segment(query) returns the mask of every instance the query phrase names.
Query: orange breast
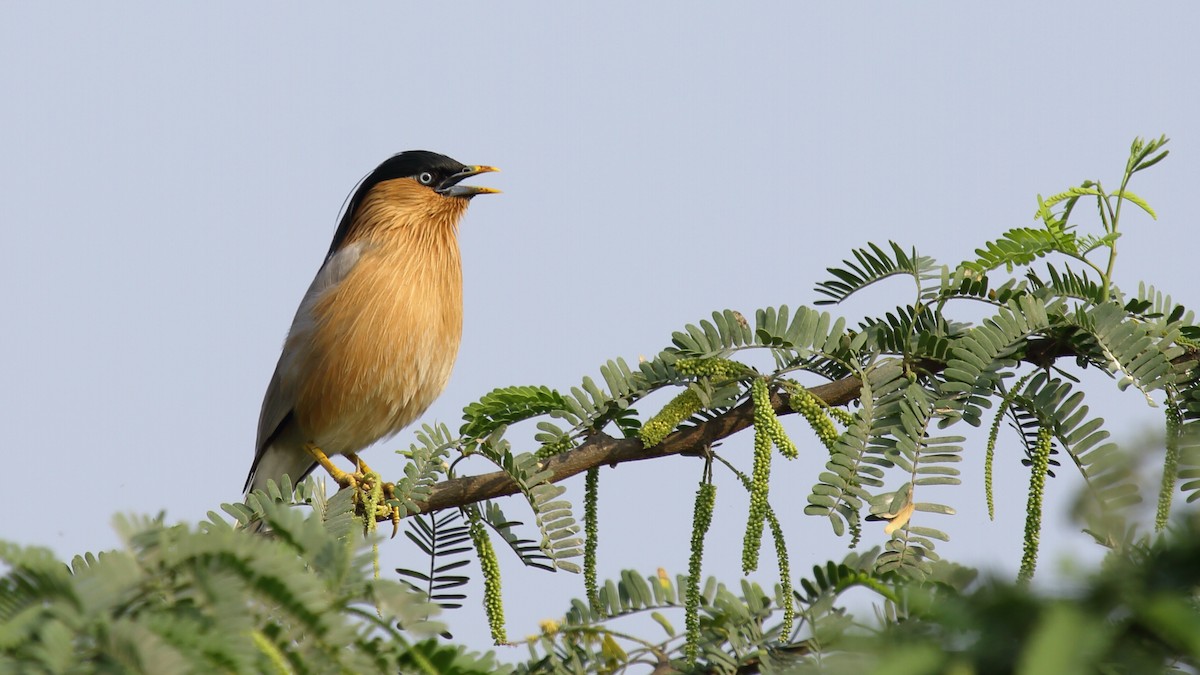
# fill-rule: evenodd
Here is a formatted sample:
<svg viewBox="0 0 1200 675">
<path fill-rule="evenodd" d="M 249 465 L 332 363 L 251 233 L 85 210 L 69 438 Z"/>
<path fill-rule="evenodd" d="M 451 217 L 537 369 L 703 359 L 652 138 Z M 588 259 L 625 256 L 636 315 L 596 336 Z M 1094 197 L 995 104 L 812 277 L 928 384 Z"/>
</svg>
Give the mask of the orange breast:
<svg viewBox="0 0 1200 675">
<path fill-rule="evenodd" d="M 383 194 L 378 204 L 364 204 L 364 232 L 356 238 L 366 244 L 364 252 L 348 275 L 318 300 L 312 311 L 312 328 L 298 360 L 293 414 L 305 435 L 329 454 L 354 452 L 407 426 L 423 413 L 446 386 L 460 345 L 462 324 L 462 287 L 461 264 L 455 229 L 461 209 L 443 215 L 436 211 L 439 202 L 404 204 Z M 386 219 L 372 224 L 370 217 Z"/>
</svg>

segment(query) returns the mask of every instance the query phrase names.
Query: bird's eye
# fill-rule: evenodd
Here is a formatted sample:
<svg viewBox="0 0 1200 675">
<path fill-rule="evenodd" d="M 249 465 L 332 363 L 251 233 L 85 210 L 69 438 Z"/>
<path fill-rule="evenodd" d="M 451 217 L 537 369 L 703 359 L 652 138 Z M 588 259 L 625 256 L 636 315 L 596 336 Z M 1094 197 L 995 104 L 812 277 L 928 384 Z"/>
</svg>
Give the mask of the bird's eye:
<svg viewBox="0 0 1200 675">
<path fill-rule="evenodd" d="M 433 180 L 433 175 L 429 172 L 424 172 L 419 175 L 418 179 L 421 183 L 427 185 L 431 184 Z"/>
</svg>

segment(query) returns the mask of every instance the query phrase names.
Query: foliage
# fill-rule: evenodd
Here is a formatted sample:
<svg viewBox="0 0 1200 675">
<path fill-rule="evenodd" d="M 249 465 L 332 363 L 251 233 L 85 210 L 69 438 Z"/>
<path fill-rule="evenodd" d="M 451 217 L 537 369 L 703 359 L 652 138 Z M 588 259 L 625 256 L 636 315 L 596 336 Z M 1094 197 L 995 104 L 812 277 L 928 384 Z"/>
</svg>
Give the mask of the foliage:
<svg viewBox="0 0 1200 675">
<path fill-rule="evenodd" d="M 348 491 L 328 500 L 304 487 L 300 494 L 312 508 L 308 515 L 269 499 L 255 500 L 254 510 L 269 522 L 275 535 L 268 538 L 231 525 L 214 513 L 198 527 L 165 525 L 162 518 L 118 518 L 116 527 L 126 542 L 126 549 L 76 557 L 69 567 L 54 560 L 49 551 L 0 542 L 0 558 L 9 569 L 0 582 L 0 672 L 208 673 L 213 672 L 448 672 L 430 664 L 453 663 L 455 672 L 489 673 L 498 667 L 490 654 L 482 657 L 429 639 L 441 626 L 426 619 L 437 610 L 397 581 L 374 578 L 371 549 L 363 542 Z"/>
<path fill-rule="evenodd" d="M 473 549 L 465 544 L 471 540 L 470 526 L 461 524 L 463 517 L 462 511 L 451 511 L 426 517 L 419 514 L 409 519 L 409 529 L 404 534 L 428 557 L 429 565 L 425 572 L 403 568 L 395 570 L 399 575 L 414 580 L 411 584 L 431 602 L 444 609 L 456 609 L 462 606 L 458 601 L 466 598 L 463 594 L 445 592 L 465 586 L 470 578 L 460 574 L 449 574 L 469 564 L 469 558 L 451 559 Z M 450 562 L 441 562 L 449 558 Z"/>
<path fill-rule="evenodd" d="M 257 519 L 275 532 L 273 538 L 253 537 L 214 516 L 197 531 L 150 521 L 127 522 L 128 551 L 78 559 L 70 572 L 37 549 L 0 548 L 10 568 L 0 590 L 0 663 L 53 672 L 91 663 L 96 669 L 186 673 L 192 670 L 486 672 L 497 664 L 435 639 L 427 616 L 460 606 L 469 555 L 480 559 L 484 580 L 483 602 L 496 643 L 506 642 L 499 555 L 511 551 L 526 567 L 584 573 L 584 599 L 526 643 L 531 653 L 520 672 L 615 672 L 638 666 L 689 672 L 1071 672 L 1150 672 L 1174 665 L 1199 667 L 1194 567 L 1182 564 L 1200 540 L 1194 521 L 1156 538 L 1137 534 L 1130 508 L 1145 500 L 1133 468 L 1087 405 L 1077 372 L 1096 369 L 1167 413 L 1155 529 L 1166 532 L 1177 489 L 1191 502 L 1200 497 L 1200 328 L 1191 312 L 1149 284 L 1128 295 L 1113 282 L 1126 202 L 1157 219 L 1150 203 L 1129 189 L 1130 178 L 1166 157 L 1165 138 L 1134 141 L 1116 191 L 1092 180 L 1037 200 L 1036 226 L 1011 228 L 957 264 L 944 265 L 902 243 L 867 244 L 816 285 L 820 306 L 834 306 L 878 283 L 911 283 L 909 302 L 855 322 L 810 307 L 766 307 L 748 316 L 726 309 L 674 333 L 667 348 L 634 366 L 616 358 L 566 392 L 533 385 L 496 389 L 465 408 L 461 428 L 423 427 L 388 503 L 411 522 L 406 534 L 424 560 L 397 571 L 405 583 L 370 579 L 348 496 L 326 501 L 306 487 L 276 486 L 226 510 L 243 525 Z M 676 452 L 699 456 L 688 574 L 627 572 L 602 585 L 596 573 L 601 448 L 622 443 L 649 457 Z M 967 587 L 974 574 L 940 559 L 935 543 L 949 540 L 952 495 L 963 493 L 964 426 L 982 426 L 990 410 L 984 475 L 977 478 L 991 514 L 998 504 L 1026 514 L 1019 580 Z M 1083 524 L 1111 558 L 1077 597 L 1041 598 L 1028 586 L 1036 571 L 1044 496 L 1064 471 L 1081 476 Z M 802 514 L 822 518 L 852 551 L 843 561 L 815 567 L 810 577 L 793 579 L 781 521 L 800 510 L 772 506 L 771 465 L 776 453 L 789 460 L 816 447 L 826 463 L 807 489 Z M 717 494 L 712 471 L 729 470 L 748 491 L 743 568 L 756 570 L 764 529 L 772 535 L 780 579 L 771 592 L 745 580 L 736 591 L 703 576 L 705 541 Z M 528 526 L 506 516 L 487 494 L 460 496 L 449 512 L 426 513 L 436 492 L 482 462 L 494 467 L 529 509 Z M 556 469 L 587 451 L 600 458 L 589 465 L 581 525 Z M 1019 463 L 1030 471 L 1026 500 L 995 500 L 991 476 L 995 462 Z M 655 641 L 615 630 L 611 624 L 635 613 L 652 616 L 665 634 Z M 850 615 L 841 596 L 854 587 L 873 597 L 878 614 L 870 621 Z M 752 425 L 754 451 L 741 457 L 710 442 Z M 778 418 L 798 412 L 816 438 L 790 438 Z M 514 452 L 516 429 L 531 431 L 537 448 Z M 1079 203 L 1094 204 L 1097 222 L 1087 225 L 1076 213 Z M 307 517 L 284 506 L 289 502 L 313 507 Z M 882 520 L 882 536 L 863 525 Z"/>
<path fill-rule="evenodd" d="M 978 580 L 974 572 L 945 562 L 933 563 L 924 580 L 877 571 L 878 549 L 848 556 L 843 562 L 814 567 L 791 598 L 801 620 L 793 631 L 782 630 L 780 601 L 787 598 L 744 581 L 738 594 L 711 578 L 704 584 L 699 615 L 701 636 L 693 658 L 690 643 L 677 633 L 670 617 L 683 611 L 684 600 L 676 589 L 690 582 L 683 574 L 674 581 L 664 572 L 643 577 L 630 570 L 606 584 L 599 607 L 574 600 L 561 623 L 546 624 L 541 634 L 529 640 L 530 658 L 517 669 L 524 673 L 636 672 L 639 664 L 677 673 L 749 673 L 753 672 L 947 674 L 1095 672 L 1137 674 L 1193 671 L 1200 662 L 1200 565 L 1200 517 L 1193 515 L 1159 536 L 1110 554 L 1104 566 L 1068 594 L 1051 596 L 1036 593 L 1023 583 L 996 579 Z M 623 618 L 647 613 L 662 627 L 660 636 L 633 638 L 612 626 Z M 854 588 L 867 590 L 879 609 L 874 619 L 856 619 L 847 609 L 845 594 Z"/>
<path fill-rule="evenodd" d="M 1165 158 L 1165 138 L 1134 142 L 1117 191 L 1091 180 L 1037 201 L 1036 227 L 1013 228 L 977 249 L 973 258 L 949 267 L 896 242 L 859 249 L 816 288 L 825 306 L 839 303 L 872 285 L 897 278 L 912 281 L 912 302 L 849 327 L 846 320 L 809 308 L 772 307 L 756 311 L 753 322 L 729 309 L 675 333 L 671 346 L 634 370 L 618 359 L 601 369 L 607 391 L 588 378 L 568 395 L 531 388 L 502 389 L 467 409 L 464 433 L 492 418 L 518 424 L 520 410 L 569 421 L 570 430 L 542 422 L 540 443 L 578 446 L 611 425 L 625 438 L 634 433 L 650 449 L 669 441 L 674 432 L 709 422 L 745 404 L 753 408 L 754 451 L 747 471 L 708 448 L 697 449 L 746 479 L 750 496 L 743 556 L 745 570 L 754 570 L 769 505 L 770 464 L 774 452 L 794 458 L 798 448 L 777 422 L 779 412 L 800 411 L 831 456 L 810 491 L 804 513 L 826 517 L 837 534 L 849 533 L 851 549 L 863 538 L 863 520 L 886 520 L 881 552 L 871 557 L 869 574 L 910 582 L 929 583 L 941 563 L 935 544 L 951 536 L 929 518 L 955 514 L 946 497 L 959 484 L 964 437 L 944 432 L 955 424 L 981 425 L 987 408 L 998 409 L 989 440 L 984 492 L 994 510 L 990 475 L 999 445 L 1000 420 L 1007 417 L 1017 433 L 1018 460 L 1031 472 L 1021 579 L 1028 582 L 1036 568 L 1043 496 L 1064 461 L 1084 479 L 1092 534 L 1112 550 L 1129 543 L 1094 524 L 1120 522 L 1129 507 L 1143 500 L 1133 472 L 1099 419 L 1091 416 L 1065 360 L 1077 369 L 1098 369 L 1112 376 L 1120 389 L 1136 387 L 1152 406 L 1161 400 L 1175 413 L 1159 498 L 1162 524 L 1178 477 L 1191 500 L 1200 492 L 1200 450 L 1194 340 L 1199 332 L 1190 312 L 1148 286 L 1129 297 L 1112 282 L 1125 202 L 1157 218 L 1147 201 L 1128 189 L 1131 177 Z M 858 382 L 857 408 L 835 415 L 846 427 L 839 431 L 803 378 Z M 682 586 L 695 589 L 712 495 L 706 491 L 711 462 L 706 462 L 693 525 L 692 581 Z M 677 392 L 641 425 L 635 406 L 660 389 Z M 1094 202 L 1100 226 L 1088 232 L 1075 216 L 1080 199 Z M 966 303 L 990 310 L 981 322 L 965 322 L 951 312 Z M 760 372 L 745 357 L 752 351 L 767 351 L 775 367 Z M 696 650 L 697 602 L 686 603 L 691 648 Z"/>
<path fill-rule="evenodd" d="M 1200 586 L 1200 521 L 1193 515 L 1164 536 L 1140 541 L 1122 553 L 1111 553 L 1102 569 L 1069 595 L 1056 597 L 1038 596 L 1025 585 L 992 580 L 966 593 L 948 593 L 936 586 L 924 585 L 904 589 L 904 619 L 884 624 L 883 630 L 859 644 L 856 667 L 828 671 L 911 673 L 1061 673 L 1076 672 L 1131 673 L 1192 672 L 1200 662 L 1200 617 L 1195 590 Z"/>
</svg>

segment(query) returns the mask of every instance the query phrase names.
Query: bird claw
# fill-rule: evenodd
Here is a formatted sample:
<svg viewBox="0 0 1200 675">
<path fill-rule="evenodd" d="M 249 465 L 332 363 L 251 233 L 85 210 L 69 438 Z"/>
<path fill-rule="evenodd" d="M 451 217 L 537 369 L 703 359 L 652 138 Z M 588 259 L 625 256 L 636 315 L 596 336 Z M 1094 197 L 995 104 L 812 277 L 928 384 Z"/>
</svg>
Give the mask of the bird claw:
<svg viewBox="0 0 1200 675">
<path fill-rule="evenodd" d="M 373 529 L 376 522 L 390 520 L 393 525 L 392 539 L 398 533 L 401 516 L 398 500 L 395 495 L 395 483 L 383 481 L 380 475 L 363 462 L 357 455 L 352 453 L 347 455 L 355 464 L 356 470 L 353 474 L 342 471 L 333 464 L 322 450 L 313 444 L 307 444 L 305 449 L 327 472 L 342 489 L 354 489 L 353 498 L 356 509 L 367 521 L 367 530 Z"/>
<path fill-rule="evenodd" d="M 364 475 L 361 484 L 362 488 L 358 494 L 363 496 L 364 506 L 369 503 L 373 506 L 372 516 L 375 522 L 391 521 L 393 526 L 392 539 L 398 532 L 402 515 L 395 494 L 395 483 L 382 481 L 378 474 L 372 473 L 369 478 Z M 374 490 L 376 485 L 380 486 L 378 491 Z"/>
<path fill-rule="evenodd" d="M 367 528 L 372 530 L 377 522 L 391 521 L 393 526 L 392 539 L 398 534 L 401 517 L 399 503 L 395 495 L 395 484 L 391 482 L 384 482 L 378 474 L 368 468 L 365 473 L 360 471 L 354 474 L 352 479 L 356 482 L 354 500 L 359 511 L 367 522 Z"/>
<path fill-rule="evenodd" d="M 398 533 L 402 516 L 399 505 L 400 503 L 395 494 L 395 483 L 391 482 L 384 482 L 381 486 L 384 498 L 384 504 L 381 504 L 382 511 L 377 507 L 377 520 L 381 521 L 386 520 L 390 520 L 393 526 L 393 530 L 391 536 L 393 540 Z"/>
<path fill-rule="evenodd" d="M 394 539 L 399 530 L 401 515 L 399 507 L 384 503 L 376 506 L 374 517 L 377 522 L 391 521 L 393 530 L 390 538 Z"/>
<path fill-rule="evenodd" d="M 401 515 L 399 504 L 395 494 L 395 483 L 391 482 L 383 482 L 381 486 L 384 502 L 376 507 L 376 521 L 381 522 L 387 520 L 391 520 L 393 527 L 391 538 L 395 538 L 399 530 Z"/>
</svg>

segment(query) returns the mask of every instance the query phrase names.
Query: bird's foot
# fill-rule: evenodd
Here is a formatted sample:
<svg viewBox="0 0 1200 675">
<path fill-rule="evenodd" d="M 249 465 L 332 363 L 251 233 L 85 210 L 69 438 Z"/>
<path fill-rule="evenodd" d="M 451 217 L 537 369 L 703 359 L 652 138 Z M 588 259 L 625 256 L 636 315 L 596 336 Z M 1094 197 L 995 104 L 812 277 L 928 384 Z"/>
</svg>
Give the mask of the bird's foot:
<svg viewBox="0 0 1200 675">
<path fill-rule="evenodd" d="M 342 488 L 354 489 L 353 499 L 357 509 L 366 517 L 371 528 L 377 521 L 390 520 L 393 525 L 393 539 L 398 532 L 401 515 L 398 506 L 392 506 L 387 502 L 395 502 L 395 484 L 383 481 L 380 475 L 363 462 L 357 454 L 351 453 L 346 455 L 355 463 L 356 471 L 352 474 L 338 468 L 320 448 L 312 444 L 307 444 L 304 449 L 330 476 Z"/>
<path fill-rule="evenodd" d="M 313 444 L 309 443 L 304 446 L 305 451 L 323 468 L 340 487 L 345 488 L 349 487 L 354 488 L 358 487 L 358 481 L 355 475 L 350 474 L 338 468 L 320 448 Z"/>
<path fill-rule="evenodd" d="M 346 455 L 355 463 L 357 470 L 355 477 L 361 480 L 360 491 L 356 494 L 361 498 L 361 502 L 365 516 L 375 522 L 390 520 L 393 526 L 392 539 L 398 532 L 401 516 L 399 506 L 390 504 L 397 503 L 394 483 L 383 481 L 379 473 L 372 469 L 356 454 Z"/>
</svg>

